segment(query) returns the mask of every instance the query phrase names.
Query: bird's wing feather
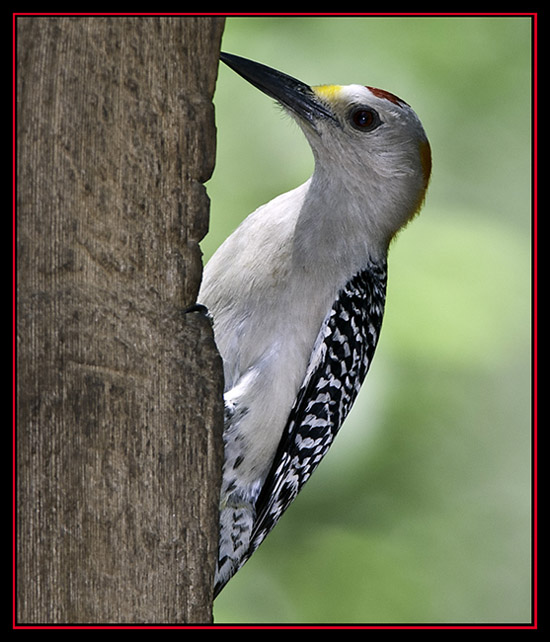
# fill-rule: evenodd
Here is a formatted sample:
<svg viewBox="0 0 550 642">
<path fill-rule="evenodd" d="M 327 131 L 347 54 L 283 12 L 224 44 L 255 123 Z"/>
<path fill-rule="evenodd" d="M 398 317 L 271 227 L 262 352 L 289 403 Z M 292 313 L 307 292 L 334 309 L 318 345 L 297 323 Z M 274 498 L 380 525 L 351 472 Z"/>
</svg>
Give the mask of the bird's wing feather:
<svg viewBox="0 0 550 642">
<path fill-rule="evenodd" d="M 351 279 L 340 292 L 318 335 L 306 375 L 291 411 L 270 471 L 263 486 L 256 505 L 256 517 L 252 533 L 248 557 L 254 552 L 298 493 L 326 453 L 355 400 L 373 357 L 381 326 L 385 301 L 386 263 L 371 265 Z"/>
</svg>

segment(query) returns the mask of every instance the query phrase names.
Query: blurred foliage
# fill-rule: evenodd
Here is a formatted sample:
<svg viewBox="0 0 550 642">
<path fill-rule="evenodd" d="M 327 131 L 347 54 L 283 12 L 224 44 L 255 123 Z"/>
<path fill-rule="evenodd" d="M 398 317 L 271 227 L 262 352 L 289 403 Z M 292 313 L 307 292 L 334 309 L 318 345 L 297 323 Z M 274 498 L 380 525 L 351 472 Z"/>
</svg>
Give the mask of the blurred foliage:
<svg viewBox="0 0 550 642">
<path fill-rule="evenodd" d="M 311 84 L 356 82 L 386 89 L 409 101 L 421 118 L 432 144 L 434 170 L 425 209 L 395 241 L 390 251 L 388 296 L 383 331 L 371 371 L 351 415 L 320 468 L 255 555 L 231 581 L 214 604 L 216 623 L 514 623 L 531 621 L 531 134 L 531 20 L 527 17 L 228 17 L 222 49 L 268 64 Z M 218 136 L 217 168 L 207 186 L 212 203 L 211 231 L 202 244 L 206 259 L 243 218 L 261 204 L 306 180 L 313 169 L 310 151 L 296 125 L 267 98 L 221 64 L 215 99 Z"/>
</svg>

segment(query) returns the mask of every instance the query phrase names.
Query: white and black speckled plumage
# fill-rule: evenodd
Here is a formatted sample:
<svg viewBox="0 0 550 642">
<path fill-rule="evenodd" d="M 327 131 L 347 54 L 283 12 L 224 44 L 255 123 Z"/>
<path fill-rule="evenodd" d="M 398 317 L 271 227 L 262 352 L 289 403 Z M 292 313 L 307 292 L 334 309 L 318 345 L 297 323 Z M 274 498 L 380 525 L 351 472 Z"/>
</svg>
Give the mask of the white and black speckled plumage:
<svg viewBox="0 0 550 642">
<path fill-rule="evenodd" d="M 372 360 L 379 336 L 384 312 L 386 281 L 386 264 L 372 264 L 349 281 L 339 294 L 332 308 L 322 324 L 305 377 L 290 413 L 270 471 L 256 497 L 247 499 L 240 508 L 236 502 L 230 529 L 233 539 L 228 536 L 220 562 L 215 594 L 225 585 L 227 574 L 222 571 L 230 568 L 232 574 L 245 563 L 269 533 L 328 451 L 334 439 L 356 398 Z M 234 470 L 238 471 L 239 459 L 238 455 L 229 461 Z M 233 415 L 226 418 L 228 424 L 239 419 Z M 235 492 L 235 487 L 227 487 L 226 492 Z"/>
<path fill-rule="evenodd" d="M 340 293 L 320 332 L 321 340 L 316 347 L 306 376 L 290 414 L 270 472 L 263 486 L 256 504 L 256 519 L 253 527 L 250 550 L 255 550 L 293 500 L 327 452 L 358 394 L 373 357 L 381 328 L 385 301 L 386 274 L 385 265 L 377 266 L 372 265 L 354 277 Z"/>
</svg>

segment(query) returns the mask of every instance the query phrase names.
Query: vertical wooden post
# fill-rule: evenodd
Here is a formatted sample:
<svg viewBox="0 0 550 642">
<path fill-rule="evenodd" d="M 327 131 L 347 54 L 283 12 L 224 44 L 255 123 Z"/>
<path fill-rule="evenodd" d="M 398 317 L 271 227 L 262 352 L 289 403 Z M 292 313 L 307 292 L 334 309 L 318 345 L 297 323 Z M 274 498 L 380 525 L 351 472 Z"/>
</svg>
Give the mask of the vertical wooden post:
<svg viewBox="0 0 550 642">
<path fill-rule="evenodd" d="M 201 256 L 198 244 L 208 226 L 208 200 L 203 183 L 212 174 L 215 152 L 215 128 L 212 102 L 223 19 L 212 17 L 19 17 L 17 21 L 17 380 L 17 619 L 19 623 L 173 623 L 211 621 L 211 588 L 216 552 L 219 481 L 222 455 L 222 369 L 209 324 L 201 315 L 182 312 L 195 301 L 201 277 Z"/>
</svg>

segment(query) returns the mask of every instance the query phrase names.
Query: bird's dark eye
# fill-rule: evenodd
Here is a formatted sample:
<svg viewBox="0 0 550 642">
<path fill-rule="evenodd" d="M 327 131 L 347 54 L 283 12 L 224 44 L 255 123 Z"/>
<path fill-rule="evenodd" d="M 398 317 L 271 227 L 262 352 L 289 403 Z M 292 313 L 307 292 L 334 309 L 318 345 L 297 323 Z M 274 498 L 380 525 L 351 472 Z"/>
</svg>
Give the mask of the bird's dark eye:
<svg viewBox="0 0 550 642">
<path fill-rule="evenodd" d="M 363 131 L 371 131 L 377 127 L 381 122 L 377 112 L 369 108 L 362 107 L 354 109 L 351 113 L 351 124 L 357 129 Z"/>
</svg>

